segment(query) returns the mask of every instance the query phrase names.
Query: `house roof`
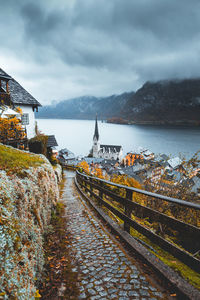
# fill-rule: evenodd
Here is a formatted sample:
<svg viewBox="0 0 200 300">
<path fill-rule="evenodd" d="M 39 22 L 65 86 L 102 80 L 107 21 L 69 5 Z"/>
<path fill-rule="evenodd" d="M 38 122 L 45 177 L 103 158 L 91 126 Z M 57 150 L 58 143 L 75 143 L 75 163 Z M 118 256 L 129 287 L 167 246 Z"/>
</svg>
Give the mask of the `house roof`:
<svg viewBox="0 0 200 300">
<path fill-rule="evenodd" d="M 103 159 L 101 163 L 102 167 L 106 168 L 113 167 L 117 162 L 118 164 L 118 160 L 108 159 Z"/>
<path fill-rule="evenodd" d="M 88 164 L 95 163 L 93 164 L 97 163 L 101 163 L 103 160 L 103 158 L 99 158 L 89 157 L 83 157 L 82 160 L 87 162 Z"/>
<path fill-rule="evenodd" d="M 13 79 L 8 75 L 4 75 L 0 73 L 0 79 L 7 81 L 10 81 L 8 80 Z M 1 70 L 1 69 L 0 68 L 0 70 Z"/>
<path fill-rule="evenodd" d="M 136 174 L 135 173 L 132 167 L 130 166 L 123 168 L 123 172 L 130 177 L 134 178 L 135 180 L 141 183 L 143 182 L 141 178 Z"/>
<path fill-rule="evenodd" d="M 66 148 L 62 149 L 59 151 L 60 156 L 61 155 L 66 159 L 67 158 L 71 158 L 69 159 L 74 158 L 75 158 L 75 154 L 71 151 Z"/>
<path fill-rule="evenodd" d="M 192 180 L 194 184 L 191 191 L 195 193 L 198 193 L 200 189 L 200 178 L 197 176 L 196 176 L 192 178 Z"/>
<path fill-rule="evenodd" d="M 50 135 L 48 136 L 47 147 L 51 147 L 58 146 L 56 139 L 54 135 Z"/>
<path fill-rule="evenodd" d="M 136 173 L 142 172 L 147 170 L 147 165 L 137 164 L 136 164 L 131 167 L 133 172 Z"/>
<path fill-rule="evenodd" d="M 120 151 L 122 147 L 123 146 L 113 145 L 100 145 L 100 151 L 103 152 L 103 151 L 108 153 L 111 152 L 116 152 L 114 153 L 120 152 Z"/>
<path fill-rule="evenodd" d="M 37 106 L 41 106 L 41 104 L 28 92 L 13 78 L 11 77 L 4 71 L 0 68 L 0 78 L 4 78 L 7 82 L 9 79 L 9 87 L 11 99 L 12 103 L 18 105 L 26 105 Z"/>
<path fill-rule="evenodd" d="M 171 168 L 172 167 L 174 169 L 175 169 L 180 166 L 182 162 L 180 158 L 179 157 L 175 157 L 171 159 L 170 159 L 167 161 Z"/>
<path fill-rule="evenodd" d="M 147 156 L 155 154 L 149 150 L 147 150 L 143 152 L 143 155 Z"/>
</svg>

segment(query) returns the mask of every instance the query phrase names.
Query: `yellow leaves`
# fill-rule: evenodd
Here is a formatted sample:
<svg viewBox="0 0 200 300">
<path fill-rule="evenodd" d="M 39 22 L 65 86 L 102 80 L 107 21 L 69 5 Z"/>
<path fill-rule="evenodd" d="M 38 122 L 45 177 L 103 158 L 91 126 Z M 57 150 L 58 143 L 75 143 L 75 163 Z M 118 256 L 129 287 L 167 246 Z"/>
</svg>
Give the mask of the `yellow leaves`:
<svg viewBox="0 0 200 300">
<path fill-rule="evenodd" d="M 89 171 L 89 164 L 85 161 L 83 161 L 79 163 L 78 166 L 82 168 L 87 172 L 89 173 L 90 169 Z"/>
<path fill-rule="evenodd" d="M 46 259 L 49 261 L 53 259 L 53 256 L 49 257 Z"/>
<path fill-rule="evenodd" d="M 34 294 L 35 299 L 41 298 L 41 295 L 39 294 L 39 290 L 36 290 L 35 295 Z"/>
<path fill-rule="evenodd" d="M 100 178 L 104 179 L 102 178 L 104 178 L 102 172 L 103 171 L 99 168 L 95 168 L 94 171 L 94 176 Z"/>
<path fill-rule="evenodd" d="M 21 108 L 20 107 L 16 107 L 15 111 L 16 109 L 16 113 L 17 112 L 22 115 L 23 113 Z"/>
<path fill-rule="evenodd" d="M 22 139 L 25 137 L 25 133 L 21 124 L 21 122 L 16 116 L 12 116 L 7 118 L 1 118 L 0 116 L 0 126 L 1 138 L 0 142 L 2 141 L 3 143 L 4 139 L 14 139 L 17 137 L 18 139 Z"/>
<path fill-rule="evenodd" d="M 133 178 L 129 177 L 126 175 L 115 175 L 113 176 L 111 181 L 115 183 L 131 187 L 136 187 L 134 188 L 142 189 L 142 187 L 139 182 L 138 182 Z"/>
<path fill-rule="evenodd" d="M 4 292 L 0 292 L 0 296 L 3 296 L 7 294 Z"/>
</svg>

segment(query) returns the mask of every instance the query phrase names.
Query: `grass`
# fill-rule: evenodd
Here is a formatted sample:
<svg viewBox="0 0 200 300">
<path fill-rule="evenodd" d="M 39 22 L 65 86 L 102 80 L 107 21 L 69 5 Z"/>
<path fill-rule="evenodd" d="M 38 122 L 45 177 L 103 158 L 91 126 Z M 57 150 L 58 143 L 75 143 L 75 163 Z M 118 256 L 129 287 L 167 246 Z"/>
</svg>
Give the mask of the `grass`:
<svg viewBox="0 0 200 300">
<path fill-rule="evenodd" d="M 170 254 L 155 244 L 153 243 L 147 238 L 132 228 L 131 229 L 131 235 L 134 237 L 138 238 L 144 242 L 155 250 L 155 252 L 149 248 L 147 249 L 151 252 L 162 261 L 167 265 L 173 269 L 178 273 L 191 284 L 195 287 L 199 289 L 200 289 L 200 274 L 194 271 L 180 261 Z"/>
<path fill-rule="evenodd" d="M 26 153 L 22 151 L 16 150 L 18 149 L 8 147 L 1 145 L 0 146 L 0 170 L 5 170 L 8 174 L 12 174 L 13 173 L 18 174 L 22 173 L 23 170 L 32 167 L 36 167 L 46 162 L 43 159 L 38 156 L 34 155 L 30 153 Z"/>
</svg>

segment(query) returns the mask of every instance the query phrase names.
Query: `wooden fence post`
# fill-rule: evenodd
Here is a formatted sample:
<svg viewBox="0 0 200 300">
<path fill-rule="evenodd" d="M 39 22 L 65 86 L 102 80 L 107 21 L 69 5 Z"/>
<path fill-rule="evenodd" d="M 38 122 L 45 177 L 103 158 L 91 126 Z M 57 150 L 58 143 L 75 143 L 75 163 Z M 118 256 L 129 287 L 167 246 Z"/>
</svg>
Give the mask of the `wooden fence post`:
<svg viewBox="0 0 200 300">
<path fill-rule="evenodd" d="M 132 209 L 129 204 L 125 204 L 125 215 L 130 218 L 131 218 Z M 126 191 L 126 199 L 132 201 L 132 191 L 128 189 Z M 129 234 L 130 232 L 130 226 L 125 220 L 124 223 L 124 230 L 128 232 Z"/>
<path fill-rule="evenodd" d="M 91 192 L 90 193 L 90 198 L 92 195 L 93 188 L 91 182 L 92 181 L 90 177 L 89 180 L 89 187 Z"/>
<path fill-rule="evenodd" d="M 103 201 L 103 193 L 101 189 L 100 188 L 99 190 L 99 196 Z M 99 183 L 100 187 L 101 188 L 103 185 L 104 184 L 100 181 Z M 101 206 L 101 201 L 98 201 L 99 206 Z"/>
</svg>

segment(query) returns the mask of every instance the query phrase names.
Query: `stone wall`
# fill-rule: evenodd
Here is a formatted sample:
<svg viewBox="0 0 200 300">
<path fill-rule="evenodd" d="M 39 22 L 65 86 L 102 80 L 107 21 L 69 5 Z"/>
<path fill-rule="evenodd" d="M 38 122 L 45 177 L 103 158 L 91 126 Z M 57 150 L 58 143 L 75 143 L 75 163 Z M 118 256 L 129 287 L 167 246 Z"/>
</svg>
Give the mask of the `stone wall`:
<svg viewBox="0 0 200 300">
<path fill-rule="evenodd" d="M 49 223 L 51 218 L 51 212 L 59 197 L 58 180 L 52 167 L 46 158 L 42 156 L 44 163 L 37 167 L 27 169 L 20 175 L 13 174 L 9 175 L 4 171 L 0 169 L 0 293 L 1 299 L 35 299 L 36 291 L 36 281 L 40 279 L 44 261 L 43 238 L 43 234 Z"/>
</svg>

